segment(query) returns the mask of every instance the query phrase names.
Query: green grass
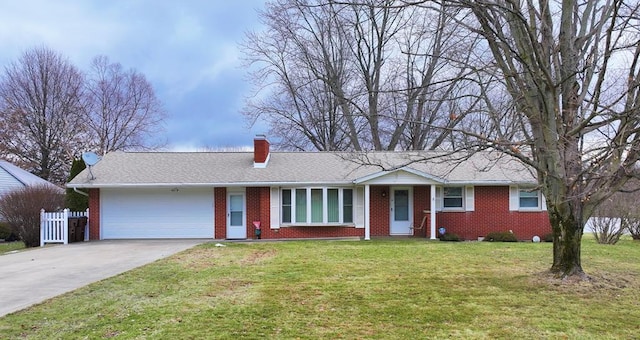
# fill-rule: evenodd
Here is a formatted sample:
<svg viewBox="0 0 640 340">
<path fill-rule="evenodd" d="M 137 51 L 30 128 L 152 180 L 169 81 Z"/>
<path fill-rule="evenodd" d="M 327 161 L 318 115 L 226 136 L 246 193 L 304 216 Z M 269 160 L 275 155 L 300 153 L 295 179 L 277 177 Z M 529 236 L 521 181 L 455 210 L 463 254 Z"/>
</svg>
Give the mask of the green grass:
<svg viewBox="0 0 640 340">
<path fill-rule="evenodd" d="M 17 250 L 21 250 L 25 248 L 25 246 L 23 242 L 9 242 L 5 243 L 0 243 L 0 255 L 5 254 L 5 253 Z"/>
<path fill-rule="evenodd" d="M 579 339 L 600 338 L 635 338 L 640 332 L 640 244 L 627 239 L 614 246 L 598 245 L 586 237 L 583 248 L 583 267 L 593 278 L 593 282 L 561 283 L 546 275 L 551 259 L 551 244 L 467 242 L 453 243 L 418 240 L 376 240 L 368 242 L 322 241 L 267 243 L 228 243 L 226 248 L 206 244 L 138 269 L 86 287 L 0 319 L 0 337 L 36 339 L 129 338 L 156 339 L 246 338 L 361 339 L 472 338 L 476 339 L 513 338 Z"/>
</svg>

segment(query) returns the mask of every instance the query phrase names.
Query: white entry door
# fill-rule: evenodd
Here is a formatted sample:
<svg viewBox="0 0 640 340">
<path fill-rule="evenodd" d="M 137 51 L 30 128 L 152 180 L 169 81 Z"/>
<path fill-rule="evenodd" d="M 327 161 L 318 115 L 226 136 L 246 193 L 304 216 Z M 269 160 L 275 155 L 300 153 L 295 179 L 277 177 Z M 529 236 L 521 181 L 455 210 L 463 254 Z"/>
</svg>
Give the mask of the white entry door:
<svg viewBox="0 0 640 340">
<path fill-rule="evenodd" d="M 412 221 L 412 193 L 410 188 L 392 188 L 390 197 L 391 201 L 390 203 L 391 209 L 390 213 L 391 217 L 390 226 L 390 235 L 411 235 L 412 231 L 411 227 Z"/>
<path fill-rule="evenodd" d="M 229 193 L 227 199 L 227 228 L 226 239 L 246 239 L 247 237 L 246 224 L 245 193 Z"/>
</svg>

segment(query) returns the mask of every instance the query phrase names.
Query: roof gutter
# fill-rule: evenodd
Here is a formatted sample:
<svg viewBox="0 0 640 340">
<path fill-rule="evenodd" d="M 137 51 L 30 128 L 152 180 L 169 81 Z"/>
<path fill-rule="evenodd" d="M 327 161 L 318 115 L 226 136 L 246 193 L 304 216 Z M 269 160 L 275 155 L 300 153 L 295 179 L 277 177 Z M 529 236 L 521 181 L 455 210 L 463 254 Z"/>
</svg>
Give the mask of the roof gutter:
<svg viewBox="0 0 640 340">
<path fill-rule="evenodd" d="M 340 186 L 345 185 L 353 185 L 354 181 L 337 181 L 335 182 L 244 182 L 222 183 L 135 183 L 137 184 L 131 183 L 97 184 L 67 184 L 67 187 L 75 189 L 78 188 L 143 188 L 177 187 L 191 187 L 195 188 L 200 187 L 210 188 L 211 187 L 264 187 L 287 186 L 317 186 L 336 185 Z"/>
<path fill-rule="evenodd" d="M 88 196 L 88 194 L 77 190 L 79 188 L 83 188 L 87 189 L 94 188 L 146 188 L 181 187 L 200 188 L 223 187 L 280 187 L 325 186 L 330 185 L 338 186 L 361 185 L 367 184 L 366 182 L 350 181 L 339 181 L 335 182 L 244 182 L 222 183 L 128 183 L 118 183 L 97 185 L 95 184 L 67 184 L 67 188 L 73 188 L 75 191 Z M 531 181 L 445 181 L 441 183 L 431 183 L 431 185 L 442 186 L 460 186 L 464 185 L 483 186 L 525 185 L 534 185 L 538 183 L 533 180 Z M 425 183 L 403 183 L 403 185 L 425 185 Z M 378 185 L 394 185 L 393 184 L 380 184 Z"/>
</svg>

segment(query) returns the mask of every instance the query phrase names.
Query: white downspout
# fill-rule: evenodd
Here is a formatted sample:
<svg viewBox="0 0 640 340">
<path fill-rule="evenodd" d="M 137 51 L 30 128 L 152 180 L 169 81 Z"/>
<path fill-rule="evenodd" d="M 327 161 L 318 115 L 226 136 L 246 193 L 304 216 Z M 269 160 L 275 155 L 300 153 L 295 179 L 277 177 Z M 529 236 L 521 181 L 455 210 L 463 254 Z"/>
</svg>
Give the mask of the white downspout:
<svg viewBox="0 0 640 340">
<path fill-rule="evenodd" d="M 364 239 L 366 240 L 370 240 L 370 186 L 368 183 L 366 186 L 365 184 L 364 199 L 364 218 L 365 234 Z"/>
<path fill-rule="evenodd" d="M 436 211 L 437 213 L 436 204 L 436 187 L 433 183 L 430 187 L 430 201 L 431 199 L 430 208 L 431 212 L 430 217 L 430 239 L 435 241 L 436 237 Z"/>
<path fill-rule="evenodd" d="M 78 193 L 84 196 L 89 197 L 89 194 L 85 192 L 79 190 L 75 187 L 73 187 L 73 190 Z"/>
</svg>

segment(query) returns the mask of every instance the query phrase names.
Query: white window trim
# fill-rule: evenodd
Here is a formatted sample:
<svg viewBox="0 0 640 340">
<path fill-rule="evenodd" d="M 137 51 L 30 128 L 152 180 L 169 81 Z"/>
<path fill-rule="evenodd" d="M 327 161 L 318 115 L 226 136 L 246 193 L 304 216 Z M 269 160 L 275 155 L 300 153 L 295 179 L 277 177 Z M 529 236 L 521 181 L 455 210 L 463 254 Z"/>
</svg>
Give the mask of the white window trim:
<svg viewBox="0 0 640 340">
<path fill-rule="evenodd" d="M 533 190 L 525 188 L 520 187 L 519 189 L 518 187 L 518 206 L 520 211 L 540 211 L 541 209 L 541 192 L 538 190 Z M 521 204 L 522 197 L 520 193 L 524 191 L 527 192 L 525 191 L 535 192 L 536 194 L 537 205 L 534 207 L 522 207 Z"/>
<path fill-rule="evenodd" d="M 355 226 L 355 210 L 356 188 L 348 187 L 324 187 L 310 186 L 308 187 L 284 187 L 280 189 L 280 194 L 283 195 L 283 190 L 290 190 L 291 196 L 291 222 L 286 222 L 280 218 L 280 227 L 295 226 Z M 323 205 L 323 222 L 311 222 L 312 216 L 311 192 L 315 189 L 322 189 Z M 339 222 L 328 222 L 328 189 L 338 189 L 338 204 Z M 296 222 L 296 190 L 299 190 L 303 188 L 306 192 L 306 222 Z M 344 189 L 352 191 L 352 222 L 344 222 Z M 283 216 L 282 211 L 282 200 L 280 200 L 279 209 L 280 214 Z"/>
<path fill-rule="evenodd" d="M 530 186 L 510 186 L 509 190 L 510 196 L 510 211 L 532 212 L 547 211 L 546 202 L 544 196 L 540 190 Z M 537 192 L 538 203 L 537 207 L 520 207 L 520 192 L 524 190 L 525 191 L 533 191 Z"/>
<path fill-rule="evenodd" d="M 442 206 L 442 211 L 465 211 L 466 195 L 466 190 L 465 186 L 446 186 L 442 187 L 442 195 L 441 197 L 442 201 L 441 208 Z M 447 188 L 461 188 L 461 205 L 463 206 L 457 207 L 445 207 L 444 202 L 446 197 L 445 196 L 445 189 Z"/>
</svg>

